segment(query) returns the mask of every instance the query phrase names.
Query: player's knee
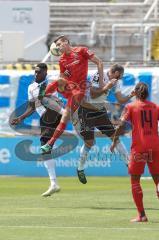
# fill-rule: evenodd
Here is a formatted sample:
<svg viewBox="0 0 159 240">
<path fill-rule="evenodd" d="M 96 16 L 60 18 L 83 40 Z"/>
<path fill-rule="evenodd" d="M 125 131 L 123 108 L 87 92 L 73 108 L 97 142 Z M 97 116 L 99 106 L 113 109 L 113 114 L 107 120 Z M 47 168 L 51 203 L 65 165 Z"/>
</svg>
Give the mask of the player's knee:
<svg viewBox="0 0 159 240">
<path fill-rule="evenodd" d="M 140 182 L 141 175 L 136 175 L 132 174 L 131 177 L 131 184 L 132 188 L 136 188 L 134 187 L 137 186 L 141 183 Z"/>
<path fill-rule="evenodd" d="M 67 122 L 68 121 L 70 117 L 70 113 L 68 109 L 65 109 L 62 116 L 61 121 L 63 122 Z"/>
<path fill-rule="evenodd" d="M 89 141 L 85 141 L 85 145 L 89 148 L 92 148 L 95 143 L 94 144 L 94 140 L 87 140 Z"/>
</svg>

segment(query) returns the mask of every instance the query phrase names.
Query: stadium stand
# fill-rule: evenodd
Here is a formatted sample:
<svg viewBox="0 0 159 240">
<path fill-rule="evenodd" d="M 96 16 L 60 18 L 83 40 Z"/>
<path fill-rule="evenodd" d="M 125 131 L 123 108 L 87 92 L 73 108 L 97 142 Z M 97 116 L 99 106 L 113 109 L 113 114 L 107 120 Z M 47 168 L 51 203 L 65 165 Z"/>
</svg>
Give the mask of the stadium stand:
<svg viewBox="0 0 159 240">
<path fill-rule="evenodd" d="M 152 56 L 146 56 L 146 48 L 150 48 L 150 34 L 152 34 L 156 27 L 159 19 L 158 10 L 159 1 L 154 0 L 138 1 L 102 1 L 104 0 L 96 1 L 78 1 L 78 3 L 74 1 L 64 1 L 66 2 L 59 1 L 57 2 L 50 0 L 50 28 L 49 39 L 50 41 L 58 35 L 61 34 L 65 34 L 71 38 L 73 44 L 84 44 L 90 47 L 92 47 L 103 60 L 107 61 L 111 59 L 113 60 L 134 61 L 146 59 L 146 57 L 150 58 Z M 145 41 L 146 46 L 144 45 L 145 49 L 145 53 L 143 53 L 143 42 Z M 113 31 L 115 32 L 114 43 L 113 42 L 112 37 Z M 113 43 L 115 50 L 111 50 Z"/>
</svg>

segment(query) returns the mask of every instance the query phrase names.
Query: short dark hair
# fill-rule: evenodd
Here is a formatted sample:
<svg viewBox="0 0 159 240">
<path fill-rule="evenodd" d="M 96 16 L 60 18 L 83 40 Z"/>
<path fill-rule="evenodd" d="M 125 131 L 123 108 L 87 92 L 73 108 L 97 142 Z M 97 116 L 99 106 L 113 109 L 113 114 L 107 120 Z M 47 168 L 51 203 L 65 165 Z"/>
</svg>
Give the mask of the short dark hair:
<svg viewBox="0 0 159 240">
<path fill-rule="evenodd" d="M 135 89 L 136 97 L 141 100 L 144 100 L 148 97 L 149 93 L 148 89 L 148 85 L 142 82 L 140 82 L 136 85 Z"/>
<path fill-rule="evenodd" d="M 70 43 L 68 38 L 64 35 L 61 35 L 57 37 L 54 41 L 55 44 L 58 40 L 62 39 L 60 40 L 64 41 L 67 40 L 68 42 L 69 43 Z"/>
<path fill-rule="evenodd" d="M 122 75 L 124 72 L 124 67 L 123 66 L 118 64 L 115 64 L 111 66 L 111 71 L 114 73 L 117 71 L 121 73 Z"/>
<path fill-rule="evenodd" d="M 47 64 L 43 63 L 40 63 L 35 66 L 43 70 L 47 70 L 48 69 Z"/>
</svg>

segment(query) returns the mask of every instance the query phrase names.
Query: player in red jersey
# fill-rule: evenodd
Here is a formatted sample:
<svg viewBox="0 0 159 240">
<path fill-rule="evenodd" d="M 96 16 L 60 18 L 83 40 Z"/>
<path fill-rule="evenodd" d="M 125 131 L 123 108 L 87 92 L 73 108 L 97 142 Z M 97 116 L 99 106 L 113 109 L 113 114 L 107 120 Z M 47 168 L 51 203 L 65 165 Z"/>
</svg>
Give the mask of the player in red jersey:
<svg viewBox="0 0 159 240">
<path fill-rule="evenodd" d="M 121 118 L 121 124 L 117 129 L 115 134 L 113 143 L 110 148 L 111 151 L 113 151 L 116 144 L 116 139 L 120 130 L 121 126 L 123 125 L 125 121 L 130 121 L 132 124 L 132 143 L 131 148 L 130 161 L 128 169 L 131 176 L 131 186 L 133 198 L 137 208 L 138 212 L 138 216 L 130 222 L 147 222 L 148 220 L 146 216 L 143 204 L 143 196 L 142 189 L 140 183 L 140 178 L 144 171 L 145 165 L 147 164 L 151 175 L 155 183 L 158 199 L 159 197 L 159 137 L 158 132 L 159 110 L 159 106 L 152 102 L 146 100 L 148 96 L 148 86 L 144 83 L 141 82 L 136 85 L 135 89 L 136 101 L 127 105 L 124 110 L 124 112 Z"/>
<path fill-rule="evenodd" d="M 60 69 L 60 76 L 67 79 L 69 81 L 77 83 L 80 86 L 81 90 L 84 88 L 86 83 L 88 71 L 88 62 L 89 60 L 97 65 L 97 67 L 99 74 L 99 82 L 101 87 L 104 85 L 103 80 L 103 64 L 101 60 L 91 51 L 89 51 L 87 47 L 71 47 L 71 46 L 67 37 L 63 35 L 59 37 L 54 41 L 56 45 L 59 49 L 62 55 L 61 56 L 59 61 Z"/>
<path fill-rule="evenodd" d="M 99 81 L 100 87 L 104 87 L 103 74 L 103 64 L 101 60 L 96 56 L 95 56 L 93 52 L 89 51 L 87 47 L 71 47 L 68 38 L 65 36 L 60 36 L 54 41 L 62 55 L 61 55 L 59 63 L 60 67 L 60 75 L 61 79 L 65 79 L 67 83 L 63 88 L 71 88 L 71 89 L 67 95 L 68 102 L 65 111 L 62 116 L 61 121 L 54 133 L 54 134 L 47 144 L 41 147 L 44 154 L 50 151 L 54 143 L 57 139 L 63 132 L 69 119 L 71 111 L 73 111 L 76 109 L 75 105 L 80 103 L 84 101 L 84 98 L 87 85 L 88 64 L 89 60 L 98 66 L 97 67 L 99 74 Z M 66 91 L 63 89 L 63 93 Z M 59 85 L 58 89 L 61 87 Z M 73 91 L 72 89 L 73 85 Z"/>
</svg>

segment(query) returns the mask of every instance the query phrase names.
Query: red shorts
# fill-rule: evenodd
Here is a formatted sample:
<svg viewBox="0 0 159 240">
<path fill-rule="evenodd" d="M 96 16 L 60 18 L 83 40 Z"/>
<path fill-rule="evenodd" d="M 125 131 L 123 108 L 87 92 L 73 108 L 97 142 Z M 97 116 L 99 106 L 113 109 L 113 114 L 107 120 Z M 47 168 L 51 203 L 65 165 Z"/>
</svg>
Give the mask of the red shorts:
<svg viewBox="0 0 159 240">
<path fill-rule="evenodd" d="M 73 112 L 76 111 L 80 104 L 84 98 L 85 96 L 85 92 L 83 91 L 78 90 L 74 90 L 73 92 L 72 90 L 72 95 L 68 98 L 67 105 Z"/>
<path fill-rule="evenodd" d="M 146 164 L 148 165 L 149 171 L 152 175 L 157 174 L 159 174 L 159 151 L 150 151 L 148 152 L 144 152 L 140 153 L 136 152 L 131 152 L 130 159 L 130 161 L 128 169 L 129 170 L 129 174 L 134 175 L 142 175 L 144 173 L 144 169 Z"/>
</svg>

